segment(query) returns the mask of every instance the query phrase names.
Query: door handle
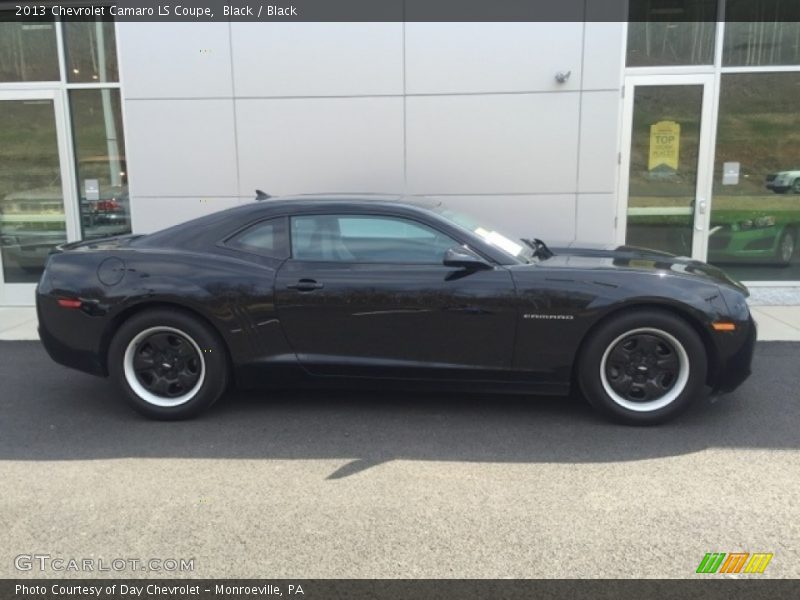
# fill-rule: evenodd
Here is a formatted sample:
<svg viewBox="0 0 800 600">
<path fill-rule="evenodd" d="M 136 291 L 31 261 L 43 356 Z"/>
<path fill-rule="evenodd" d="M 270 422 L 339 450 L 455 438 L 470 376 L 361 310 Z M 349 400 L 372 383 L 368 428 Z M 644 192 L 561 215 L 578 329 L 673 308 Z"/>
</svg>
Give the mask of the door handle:
<svg viewBox="0 0 800 600">
<path fill-rule="evenodd" d="M 696 205 L 696 210 L 698 215 L 705 215 L 707 211 L 707 204 L 706 200 L 698 198 Z M 695 228 L 698 232 L 703 230 L 703 220 L 695 218 Z"/>
<path fill-rule="evenodd" d="M 287 289 L 296 290 L 302 292 L 306 292 L 315 290 L 320 289 L 324 287 L 324 285 L 312 279 L 300 279 L 296 284 L 292 284 L 286 285 Z"/>
</svg>

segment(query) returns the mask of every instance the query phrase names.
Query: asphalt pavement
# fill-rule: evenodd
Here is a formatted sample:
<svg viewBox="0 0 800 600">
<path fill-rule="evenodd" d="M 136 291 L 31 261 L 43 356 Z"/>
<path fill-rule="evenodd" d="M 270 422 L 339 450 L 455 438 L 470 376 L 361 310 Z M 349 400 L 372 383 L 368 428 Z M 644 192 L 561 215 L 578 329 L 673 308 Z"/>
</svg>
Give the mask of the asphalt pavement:
<svg viewBox="0 0 800 600">
<path fill-rule="evenodd" d="M 716 400 L 704 399 L 672 423 L 654 428 L 634 428 L 605 423 L 580 400 L 507 396 L 305 391 L 230 394 L 198 420 L 174 423 L 151 422 L 130 411 L 110 382 L 52 364 L 37 342 L 0 342 L 0 577 L 155 575 L 129 567 L 110 573 L 17 571 L 15 557 L 36 554 L 65 559 L 192 559 L 194 577 L 470 577 L 691 577 L 706 552 L 769 552 L 775 554 L 762 577 L 800 577 L 800 343 L 758 343 L 753 375 L 737 392 Z"/>
</svg>

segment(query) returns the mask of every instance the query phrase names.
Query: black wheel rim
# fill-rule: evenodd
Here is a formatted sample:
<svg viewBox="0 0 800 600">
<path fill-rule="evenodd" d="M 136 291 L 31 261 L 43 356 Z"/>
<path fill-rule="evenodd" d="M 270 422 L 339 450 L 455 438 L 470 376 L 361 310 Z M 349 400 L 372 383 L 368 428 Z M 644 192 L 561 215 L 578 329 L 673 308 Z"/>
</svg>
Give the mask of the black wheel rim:
<svg viewBox="0 0 800 600">
<path fill-rule="evenodd" d="M 201 358 L 191 341 L 181 335 L 171 332 L 156 332 L 142 339 L 136 348 L 133 360 L 133 368 L 137 379 L 144 388 L 153 394 L 166 398 L 175 398 L 190 392 L 198 382 L 202 371 Z"/>
<path fill-rule="evenodd" d="M 679 377 L 681 365 L 677 351 L 669 341 L 653 333 L 636 333 L 622 339 L 614 345 L 608 356 L 605 367 L 605 374 L 609 385 L 620 397 L 633 402 L 649 402 L 660 399 L 674 387 Z"/>
</svg>

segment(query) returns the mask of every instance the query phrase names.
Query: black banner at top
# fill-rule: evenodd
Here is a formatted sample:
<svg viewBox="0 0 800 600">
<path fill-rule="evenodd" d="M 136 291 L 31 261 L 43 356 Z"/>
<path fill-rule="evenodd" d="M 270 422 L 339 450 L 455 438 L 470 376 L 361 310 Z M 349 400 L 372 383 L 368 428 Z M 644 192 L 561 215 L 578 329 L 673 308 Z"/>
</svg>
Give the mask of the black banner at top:
<svg viewBox="0 0 800 600">
<path fill-rule="evenodd" d="M 727 21 L 800 21 L 800 2 L 782 2 L 778 0 L 727 0 L 721 5 L 722 0 L 691 1 L 685 0 L 226 0 L 110 0 L 18 1 L 0 0 L 0 21 L 36 21 L 56 19 L 84 21 L 106 20 L 164 22 L 397 22 L 500 22 L 639 21 L 700 22 L 717 20 L 723 12 Z"/>
</svg>

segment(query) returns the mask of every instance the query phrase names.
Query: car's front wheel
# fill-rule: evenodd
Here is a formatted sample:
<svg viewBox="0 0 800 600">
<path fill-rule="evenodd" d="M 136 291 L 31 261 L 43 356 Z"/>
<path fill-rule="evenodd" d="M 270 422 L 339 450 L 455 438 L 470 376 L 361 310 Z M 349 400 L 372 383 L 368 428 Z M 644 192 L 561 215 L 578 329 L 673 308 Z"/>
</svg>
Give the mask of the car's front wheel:
<svg viewBox="0 0 800 600">
<path fill-rule="evenodd" d="M 109 349 L 109 374 L 122 389 L 132 407 L 148 417 L 165 420 L 185 419 L 195 416 L 212 405 L 226 390 L 228 379 L 228 368 L 225 350 L 219 337 L 210 327 L 190 314 L 174 309 L 154 309 L 137 314 L 125 321 L 115 335 Z"/>
<path fill-rule="evenodd" d="M 779 265 L 784 266 L 789 266 L 795 253 L 796 243 L 796 234 L 793 229 L 787 228 L 781 233 L 776 250 L 776 259 Z"/>
<path fill-rule="evenodd" d="M 706 350 L 698 334 L 685 320 L 668 312 L 655 309 L 639 309 L 611 318 L 602 324 L 584 344 L 579 358 L 577 377 L 581 390 L 589 402 L 600 411 L 616 420 L 627 424 L 646 425 L 661 423 L 677 415 L 702 393 L 705 383 L 707 364 Z"/>
</svg>

